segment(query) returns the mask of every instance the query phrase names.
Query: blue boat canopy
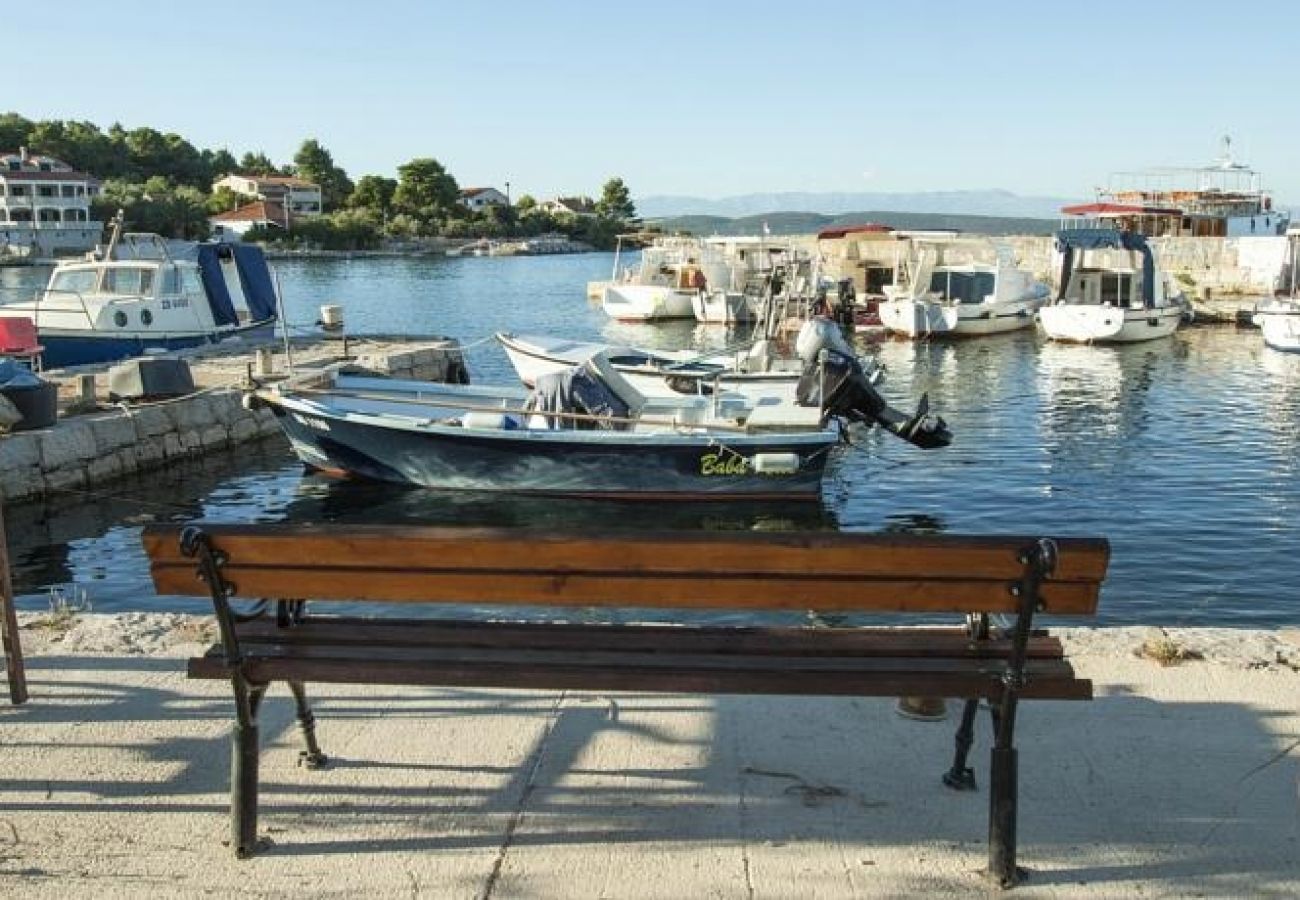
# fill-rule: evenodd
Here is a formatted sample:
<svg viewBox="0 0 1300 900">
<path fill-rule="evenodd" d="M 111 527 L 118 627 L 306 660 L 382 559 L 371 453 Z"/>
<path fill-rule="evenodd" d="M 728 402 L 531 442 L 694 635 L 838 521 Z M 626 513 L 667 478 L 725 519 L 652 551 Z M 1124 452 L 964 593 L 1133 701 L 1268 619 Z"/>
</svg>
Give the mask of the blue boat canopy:
<svg viewBox="0 0 1300 900">
<path fill-rule="evenodd" d="M 1058 300 L 1064 296 L 1073 267 L 1076 252 L 1103 249 L 1118 249 L 1142 253 L 1142 296 L 1144 307 L 1149 309 L 1154 307 L 1155 264 L 1153 252 L 1143 235 L 1133 232 L 1107 228 L 1082 228 L 1059 231 L 1055 236 L 1055 247 L 1063 255 Z"/>
<path fill-rule="evenodd" d="M 276 298 L 269 269 L 260 248 L 240 245 L 203 243 L 198 245 L 196 261 L 215 321 L 218 325 L 240 325 L 232 297 L 221 269 L 221 261 L 233 258 L 244 300 L 249 310 L 251 321 L 258 322 L 273 319 L 276 315 Z"/>
</svg>

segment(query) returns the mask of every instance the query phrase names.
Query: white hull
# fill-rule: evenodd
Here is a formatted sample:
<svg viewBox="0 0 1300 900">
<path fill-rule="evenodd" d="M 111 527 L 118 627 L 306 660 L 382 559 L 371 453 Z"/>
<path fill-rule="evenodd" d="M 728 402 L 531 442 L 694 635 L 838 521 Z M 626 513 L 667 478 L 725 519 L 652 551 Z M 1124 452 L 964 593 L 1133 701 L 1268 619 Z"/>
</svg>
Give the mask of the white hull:
<svg viewBox="0 0 1300 900">
<path fill-rule="evenodd" d="M 1265 344 L 1275 350 L 1292 353 L 1300 353 L 1300 305 L 1287 305 L 1278 307 L 1262 309 L 1255 314 L 1254 321 L 1261 329 Z"/>
<path fill-rule="evenodd" d="M 1108 305 L 1058 303 L 1039 310 L 1038 317 L 1041 328 L 1048 339 L 1084 343 L 1131 343 L 1163 338 L 1173 334 L 1181 323 L 1183 312 L 1181 306 L 1163 306 L 1152 309 L 1138 308 L 1124 308 Z"/>
<path fill-rule="evenodd" d="M 693 313 L 697 321 L 708 323 L 732 323 L 753 321 L 757 316 L 750 297 L 740 292 L 714 291 L 705 293 L 697 293 L 691 297 Z"/>
<path fill-rule="evenodd" d="M 682 376 L 675 377 L 671 371 L 666 372 L 650 364 L 630 365 L 619 362 L 619 357 L 639 354 L 628 348 L 611 348 L 593 344 L 565 344 L 562 351 L 549 350 L 512 336 L 501 340 L 502 346 L 521 381 L 527 386 L 533 386 L 541 376 L 563 371 L 581 363 L 582 359 L 594 352 L 604 352 L 620 375 L 647 398 L 680 398 L 685 393 L 692 393 L 690 386 L 701 381 L 698 377 Z M 799 371 L 777 371 L 773 372 L 720 372 L 703 380 L 705 390 L 740 395 L 751 401 L 767 398 L 779 400 L 783 404 L 795 404 Z M 689 367 L 683 365 L 683 372 L 689 372 Z"/>
<path fill-rule="evenodd" d="M 944 335 L 955 336 L 980 336 L 1007 332 L 1027 327 L 1033 323 L 1034 313 L 1040 301 L 1036 299 L 972 304 L 962 304 L 923 300 L 899 299 L 879 302 L 879 313 L 882 325 L 890 332 L 913 338 Z"/>
<path fill-rule="evenodd" d="M 697 292 L 680 290 L 671 287 L 654 285 L 621 284 L 606 286 L 602 300 L 602 306 L 607 315 L 619 321 L 652 321 L 668 319 L 691 319 L 695 315 L 691 301 Z"/>
</svg>

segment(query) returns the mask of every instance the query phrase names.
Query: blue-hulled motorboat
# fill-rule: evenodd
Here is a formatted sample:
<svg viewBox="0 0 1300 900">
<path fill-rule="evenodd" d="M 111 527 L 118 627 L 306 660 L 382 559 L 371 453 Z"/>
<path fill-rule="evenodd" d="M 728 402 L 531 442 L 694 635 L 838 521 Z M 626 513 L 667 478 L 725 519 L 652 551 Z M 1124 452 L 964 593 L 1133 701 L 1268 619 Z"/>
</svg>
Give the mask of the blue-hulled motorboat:
<svg viewBox="0 0 1300 900">
<path fill-rule="evenodd" d="M 189 244 L 179 248 L 154 234 L 122 233 L 117 222 L 108 245 L 83 259 L 59 264 L 52 273 L 48 285 L 32 300 L 0 306 L 0 317 L 22 317 L 33 321 L 43 350 L 42 366 L 53 368 L 112 361 L 153 352 L 177 350 L 232 339 L 268 339 L 273 336 L 278 304 L 272 277 L 260 247 L 215 243 Z"/>
</svg>

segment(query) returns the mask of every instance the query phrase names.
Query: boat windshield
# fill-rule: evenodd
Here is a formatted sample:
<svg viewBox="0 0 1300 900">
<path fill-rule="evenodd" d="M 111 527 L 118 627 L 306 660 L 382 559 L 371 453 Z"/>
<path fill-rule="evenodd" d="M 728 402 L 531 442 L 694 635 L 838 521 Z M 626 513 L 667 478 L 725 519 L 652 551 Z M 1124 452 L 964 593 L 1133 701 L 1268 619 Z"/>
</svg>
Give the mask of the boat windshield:
<svg viewBox="0 0 1300 900">
<path fill-rule="evenodd" d="M 112 267 L 105 270 L 102 285 L 103 293 L 139 296 L 152 296 L 153 270 L 149 268 L 137 267 Z"/>
<path fill-rule="evenodd" d="M 51 292 L 66 293 L 84 294 L 93 292 L 96 287 L 98 272 L 94 269 L 75 269 L 66 271 L 56 271 L 52 277 L 48 287 Z"/>
<path fill-rule="evenodd" d="M 995 290 L 995 273 L 986 272 L 935 271 L 931 275 L 930 291 L 939 292 L 947 299 L 966 304 L 976 304 L 984 302 L 986 297 L 993 294 Z"/>
</svg>

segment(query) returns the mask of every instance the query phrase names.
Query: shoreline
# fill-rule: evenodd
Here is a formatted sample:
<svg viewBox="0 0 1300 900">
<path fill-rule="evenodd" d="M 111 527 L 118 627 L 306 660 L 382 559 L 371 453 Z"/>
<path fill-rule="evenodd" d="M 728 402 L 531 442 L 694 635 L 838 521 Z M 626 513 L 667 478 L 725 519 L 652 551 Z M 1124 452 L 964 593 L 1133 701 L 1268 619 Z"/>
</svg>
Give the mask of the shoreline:
<svg viewBox="0 0 1300 900">
<path fill-rule="evenodd" d="M 32 700 L 22 707 L 0 706 L 0 751 L 6 760 L 0 799 L 0 884 L 15 898 L 168 896 L 583 897 L 902 897 L 928 893 L 988 897 L 979 869 L 986 863 L 988 719 L 979 717 L 973 756 L 979 790 L 951 793 L 938 780 L 950 762 L 959 706 L 937 725 L 898 716 L 890 700 L 629 694 L 310 685 L 318 736 L 331 764 L 321 772 L 302 769 L 292 703 L 282 685 L 273 687 L 262 715 L 261 833 L 273 843 L 253 861 L 236 861 L 223 841 L 229 834 L 228 781 L 232 703 L 228 684 L 186 680 L 184 658 L 205 649 L 211 617 L 168 613 L 76 614 L 60 627 L 40 627 L 41 613 L 20 614 Z M 1031 874 L 1013 896 L 1059 898 L 1300 896 L 1300 630 L 1100 628 L 1060 631 L 1077 670 L 1097 685 L 1092 703 L 1025 702 L 1017 729 L 1020 765 L 1019 861 Z M 1151 638 L 1166 638 L 1205 657 L 1166 667 L 1133 652 Z"/>
</svg>

